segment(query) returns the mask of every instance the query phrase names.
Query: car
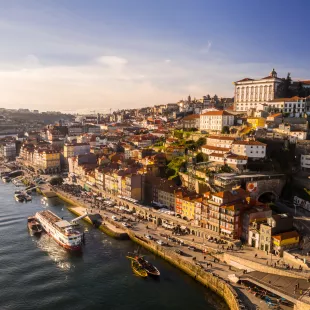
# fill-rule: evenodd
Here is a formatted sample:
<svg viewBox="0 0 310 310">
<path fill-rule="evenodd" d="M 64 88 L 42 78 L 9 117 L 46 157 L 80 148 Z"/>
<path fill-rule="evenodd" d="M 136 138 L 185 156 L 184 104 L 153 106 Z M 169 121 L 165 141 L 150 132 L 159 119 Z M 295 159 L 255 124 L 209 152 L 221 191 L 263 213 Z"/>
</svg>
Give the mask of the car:
<svg viewBox="0 0 310 310">
<path fill-rule="evenodd" d="M 196 251 L 196 248 L 193 246 L 188 246 L 188 249 L 194 251 Z"/>
<path fill-rule="evenodd" d="M 111 218 L 113 219 L 111 220 L 118 221 L 118 219 L 114 214 Z"/>
<path fill-rule="evenodd" d="M 145 237 L 150 240 L 154 239 L 153 238 L 152 236 L 147 234 Z"/>
<path fill-rule="evenodd" d="M 156 242 L 160 245 L 164 245 L 165 243 L 161 240 L 157 240 Z"/>
<path fill-rule="evenodd" d="M 125 222 L 120 223 L 125 227 L 129 227 L 130 225 Z"/>
<path fill-rule="evenodd" d="M 184 255 L 184 252 L 178 249 L 176 249 L 175 252 L 176 253 L 180 255 Z"/>
</svg>

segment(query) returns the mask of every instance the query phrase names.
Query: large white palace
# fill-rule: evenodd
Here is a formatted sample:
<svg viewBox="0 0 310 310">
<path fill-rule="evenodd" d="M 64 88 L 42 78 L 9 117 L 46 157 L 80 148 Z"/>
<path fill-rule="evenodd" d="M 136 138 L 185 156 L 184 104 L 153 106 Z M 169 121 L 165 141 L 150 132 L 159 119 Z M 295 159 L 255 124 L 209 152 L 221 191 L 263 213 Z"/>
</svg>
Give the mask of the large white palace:
<svg viewBox="0 0 310 310">
<path fill-rule="evenodd" d="M 275 99 L 275 95 L 278 87 L 281 82 L 283 82 L 283 79 L 277 77 L 277 72 L 273 69 L 269 76 L 256 80 L 249 78 L 245 78 L 241 80 L 233 83 L 235 84 L 234 110 L 242 112 L 247 111 L 252 108 L 256 108 L 258 104 L 263 104 L 271 100 Z"/>
</svg>

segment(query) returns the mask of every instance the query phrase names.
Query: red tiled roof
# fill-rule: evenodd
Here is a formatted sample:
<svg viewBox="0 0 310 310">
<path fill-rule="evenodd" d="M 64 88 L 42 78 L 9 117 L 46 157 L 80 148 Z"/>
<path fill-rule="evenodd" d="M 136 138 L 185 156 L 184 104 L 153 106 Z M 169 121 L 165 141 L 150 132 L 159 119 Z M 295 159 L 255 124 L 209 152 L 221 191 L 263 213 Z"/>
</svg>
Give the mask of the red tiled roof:
<svg viewBox="0 0 310 310">
<path fill-rule="evenodd" d="M 194 114 L 186 116 L 182 119 L 185 120 L 191 120 L 200 118 L 200 115 L 198 114 Z"/>
<path fill-rule="evenodd" d="M 234 141 L 235 139 L 235 137 L 225 136 L 218 136 L 212 135 L 214 136 L 208 136 L 207 139 L 212 139 L 225 140 Z"/>
<path fill-rule="evenodd" d="M 204 115 L 208 115 L 206 116 L 211 115 L 209 116 L 217 115 L 221 115 L 221 116 L 225 115 L 229 116 L 229 115 L 233 116 L 234 115 L 224 110 L 219 110 L 221 111 L 211 111 L 201 114 Z"/>
<path fill-rule="evenodd" d="M 249 81 L 254 81 L 254 79 L 249 78 L 245 78 L 243 79 L 235 82 L 235 83 Z"/>
<path fill-rule="evenodd" d="M 294 96 L 295 97 L 287 98 L 277 98 L 270 101 L 271 102 L 296 102 L 301 99 L 303 99 L 302 97 Z"/>
<path fill-rule="evenodd" d="M 203 145 L 202 148 L 210 150 L 219 151 L 224 151 L 229 152 L 230 149 L 228 148 L 217 147 L 215 146 Z"/>
<path fill-rule="evenodd" d="M 288 239 L 295 238 L 299 237 L 299 233 L 296 231 L 288 231 L 290 232 L 279 233 L 281 234 L 273 235 L 272 237 L 280 241 Z"/>
<path fill-rule="evenodd" d="M 254 141 L 252 140 L 248 141 L 244 140 L 245 141 L 240 140 L 238 141 L 234 141 L 233 144 L 248 145 L 258 145 L 265 146 L 267 145 L 258 141 Z"/>
</svg>

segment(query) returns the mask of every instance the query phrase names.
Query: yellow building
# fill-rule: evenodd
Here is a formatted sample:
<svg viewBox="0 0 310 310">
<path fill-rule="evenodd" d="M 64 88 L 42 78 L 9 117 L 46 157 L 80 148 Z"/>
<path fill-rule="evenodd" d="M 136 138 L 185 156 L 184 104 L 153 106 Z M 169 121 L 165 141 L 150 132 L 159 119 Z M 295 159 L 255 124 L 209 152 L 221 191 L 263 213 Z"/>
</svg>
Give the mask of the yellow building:
<svg viewBox="0 0 310 310">
<path fill-rule="evenodd" d="M 283 251 L 287 249 L 292 248 L 298 247 L 299 242 L 300 240 L 300 236 L 298 232 L 296 231 L 291 231 L 287 232 L 281 233 L 272 236 L 273 246 L 273 248 L 276 253 L 277 254 L 281 256 L 283 255 Z"/>
<path fill-rule="evenodd" d="M 266 119 L 261 117 L 249 117 L 251 118 L 247 118 L 247 123 L 249 123 L 250 124 L 252 128 L 256 129 L 257 128 L 264 128 L 266 123 Z"/>
</svg>

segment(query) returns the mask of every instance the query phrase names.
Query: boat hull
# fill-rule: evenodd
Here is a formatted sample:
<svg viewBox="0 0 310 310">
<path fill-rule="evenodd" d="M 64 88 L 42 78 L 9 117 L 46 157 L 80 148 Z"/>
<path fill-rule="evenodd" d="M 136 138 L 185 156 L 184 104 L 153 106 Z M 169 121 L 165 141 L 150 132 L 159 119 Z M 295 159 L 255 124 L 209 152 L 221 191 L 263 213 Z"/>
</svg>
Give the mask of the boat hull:
<svg viewBox="0 0 310 310">
<path fill-rule="evenodd" d="M 53 226 L 52 224 L 48 222 L 46 218 L 42 217 L 38 212 L 36 215 L 36 219 L 39 221 L 44 231 L 50 236 L 61 246 L 67 250 L 72 251 L 81 251 L 82 249 L 82 245 L 81 243 L 73 245 L 72 244 L 68 244 L 62 241 L 63 240 L 65 239 L 65 236 L 54 227 Z"/>
</svg>

